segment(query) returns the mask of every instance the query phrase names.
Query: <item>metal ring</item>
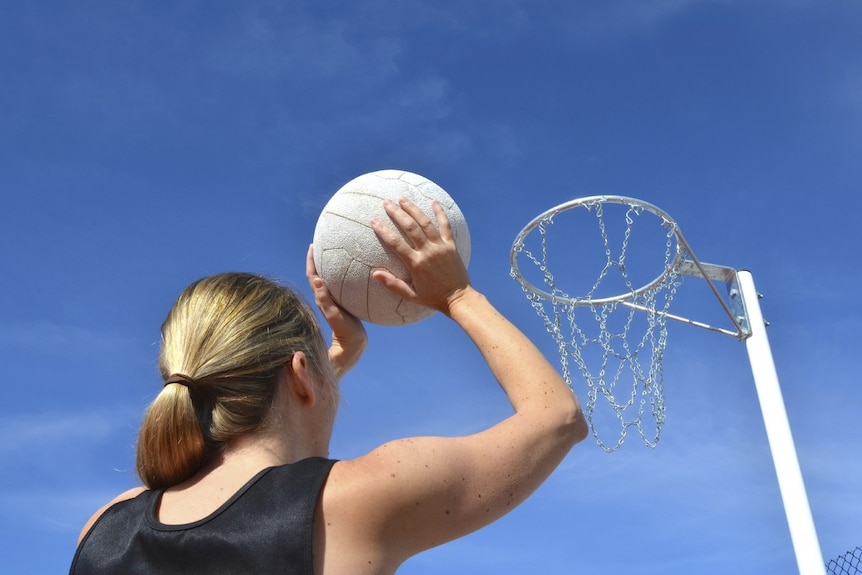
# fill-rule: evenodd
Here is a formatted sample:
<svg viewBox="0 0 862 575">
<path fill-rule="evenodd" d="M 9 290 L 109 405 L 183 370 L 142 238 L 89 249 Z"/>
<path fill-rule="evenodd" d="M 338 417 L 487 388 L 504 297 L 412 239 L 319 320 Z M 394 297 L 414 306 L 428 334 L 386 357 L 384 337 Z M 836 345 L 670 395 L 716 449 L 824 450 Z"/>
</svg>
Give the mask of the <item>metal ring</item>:
<svg viewBox="0 0 862 575">
<path fill-rule="evenodd" d="M 635 299 L 640 295 L 649 291 L 662 283 L 684 259 L 686 252 L 691 252 L 675 221 L 664 211 L 650 203 L 630 197 L 611 195 L 579 197 L 549 209 L 537 216 L 524 227 L 514 240 L 510 256 L 512 276 L 525 288 L 541 298 L 557 303 L 575 306 L 593 306 Z M 535 286 L 521 275 L 516 256 L 523 251 L 523 243 L 527 235 L 541 223 L 559 214 L 581 206 L 591 207 L 602 203 L 610 203 L 628 205 L 632 207 L 640 207 L 661 218 L 665 225 L 671 228 L 677 240 L 675 255 L 661 274 L 652 281 L 637 289 L 617 296 L 595 299 L 572 298 L 552 294 Z"/>
</svg>

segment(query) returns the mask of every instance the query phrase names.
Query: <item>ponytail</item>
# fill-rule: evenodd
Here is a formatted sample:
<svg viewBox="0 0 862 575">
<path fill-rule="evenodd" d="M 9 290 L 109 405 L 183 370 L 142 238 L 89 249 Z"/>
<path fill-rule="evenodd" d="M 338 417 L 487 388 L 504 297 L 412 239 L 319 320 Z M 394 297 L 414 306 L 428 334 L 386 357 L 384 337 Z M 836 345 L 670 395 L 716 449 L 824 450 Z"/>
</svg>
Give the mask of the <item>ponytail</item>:
<svg viewBox="0 0 862 575">
<path fill-rule="evenodd" d="M 138 476 L 149 489 L 159 489 L 171 486 L 186 480 L 199 470 L 207 457 L 206 442 L 191 397 L 190 389 L 182 385 L 174 384 L 165 386 L 147 410 L 139 433 L 136 459 Z"/>
</svg>

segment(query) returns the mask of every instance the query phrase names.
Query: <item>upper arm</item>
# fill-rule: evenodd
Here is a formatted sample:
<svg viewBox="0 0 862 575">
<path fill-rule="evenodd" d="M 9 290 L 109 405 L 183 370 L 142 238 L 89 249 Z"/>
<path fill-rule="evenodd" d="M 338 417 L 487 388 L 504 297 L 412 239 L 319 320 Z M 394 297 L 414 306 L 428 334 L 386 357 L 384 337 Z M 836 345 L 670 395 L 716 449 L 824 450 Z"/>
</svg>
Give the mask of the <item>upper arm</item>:
<svg viewBox="0 0 862 575">
<path fill-rule="evenodd" d="M 96 511 L 86 523 L 80 533 L 78 539 L 78 546 L 82 542 L 84 538 L 98 520 L 107 509 L 119 502 L 134 498 L 146 489 L 142 487 L 137 487 L 124 492 L 113 499 Z"/>
<path fill-rule="evenodd" d="M 491 428 L 473 435 L 452 438 L 434 437 L 404 439 L 388 443 L 357 459 L 337 464 L 326 487 L 337 492 L 338 508 L 330 511 L 344 514 L 345 521 L 352 527 L 374 539 L 371 543 L 386 547 L 385 551 L 402 561 L 418 552 L 472 532 L 496 520 L 519 504 L 537 488 L 558 464 L 578 438 L 566 425 L 544 422 L 539 418 L 516 414 Z"/>
</svg>

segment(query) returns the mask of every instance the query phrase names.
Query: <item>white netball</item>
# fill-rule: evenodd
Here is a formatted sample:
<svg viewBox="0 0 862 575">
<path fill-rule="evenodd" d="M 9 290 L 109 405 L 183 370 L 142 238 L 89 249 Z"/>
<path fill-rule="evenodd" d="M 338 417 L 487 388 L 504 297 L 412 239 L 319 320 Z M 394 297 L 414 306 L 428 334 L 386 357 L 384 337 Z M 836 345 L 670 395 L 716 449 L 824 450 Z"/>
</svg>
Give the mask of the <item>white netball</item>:
<svg viewBox="0 0 862 575">
<path fill-rule="evenodd" d="M 431 201 L 437 200 L 443 208 L 449 220 L 459 254 L 466 267 L 469 263 L 471 248 L 469 231 L 463 214 L 449 194 L 431 180 L 411 172 L 396 170 L 382 170 L 362 175 L 348 182 L 331 197 L 319 216 L 313 238 L 313 257 L 318 273 L 326 283 L 334 299 L 350 313 L 362 320 L 381 325 L 403 325 L 420 321 L 433 314 L 434 310 L 404 300 L 387 289 L 370 275 L 377 269 L 385 269 L 409 283 L 410 275 L 395 254 L 380 242 L 369 224 L 374 216 L 384 222 L 391 222 L 383 207 L 384 200 L 389 199 L 394 201 L 401 197 L 410 199 L 437 224 Z"/>
</svg>

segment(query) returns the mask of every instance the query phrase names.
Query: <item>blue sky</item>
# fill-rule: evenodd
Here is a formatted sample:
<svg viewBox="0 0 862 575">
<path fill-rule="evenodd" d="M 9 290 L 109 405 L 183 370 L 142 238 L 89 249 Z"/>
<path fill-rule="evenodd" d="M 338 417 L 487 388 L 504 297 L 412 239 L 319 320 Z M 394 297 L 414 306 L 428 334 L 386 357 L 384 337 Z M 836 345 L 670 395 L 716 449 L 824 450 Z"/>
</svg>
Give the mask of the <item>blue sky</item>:
<svg viewBox="0 0 862 575">
<path fill-rule="evenodd" d="M 0 537 L 8 573 L 58 573 L 68 569 L 79 529 L 96 507 L 135 483 L 133 446 L 142 411 L 159 389 L 156 362 L 159 325 L 179 290 L 198 277 L 228 270 L 255 271 L 304 287 L 304 257 L 321 207 L 343 183 L 365 172 L 389 167 L 429 176 L 455 197 L 471 228 L 473 283 L 555 359 L 555 347 L 508 272 L 510 243 L 527 220 L 552 206 L 583 195 L 616 194 L 645 199 L 673 215 L 701 260 L 753 271 L 769 332 L 825 561 L 862 544 L 862 436 L 858 358 L 862 318 L 858 294 L 862 173 L 862 5 L 853 1 L 769 0 L 472 1 L 116 2 L 5 2 L 0 20 L 0 259 L 3 263 L 0 339 L 5 391 L 0 413 Z M 744 345 L 727 336 L 672 324 L 664 367 L 668 418 L 656 450 L 628 441 L 620 452 L 608 456 L 590 439 L 577 446 L 544 486 L 520 508 L 480 533 L 416 557 L 402 567 L 401 574 L 605 573 L 790 574 L 796 566 Z M 507 404 L 469 342 L 445 319 L 437 316 L 401 329 L 369 326 L 370 349 L 358 368 L 343 381 L 343 405 L 332 446 L 333 457 L 352 458 L 400 435 L 471 433 L 507 415 Z M 677 297 L 708 316 L 716 305 L 696 280 L 686 280 Z"/>
</svg>

